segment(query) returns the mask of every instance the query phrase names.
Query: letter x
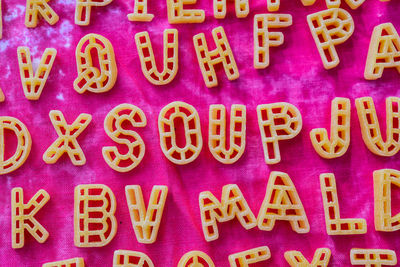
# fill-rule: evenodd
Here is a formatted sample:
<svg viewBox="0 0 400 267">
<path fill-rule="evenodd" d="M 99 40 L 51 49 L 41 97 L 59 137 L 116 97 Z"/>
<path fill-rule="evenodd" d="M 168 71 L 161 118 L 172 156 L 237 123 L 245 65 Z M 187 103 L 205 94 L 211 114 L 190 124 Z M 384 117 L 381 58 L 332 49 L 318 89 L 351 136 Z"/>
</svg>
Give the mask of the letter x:
<svg viewBox="0 0 400 267">
<path fill-rule="evenodd" d="M 61 111 L 56 110 L 52 110 L 49 114 L 52 123 L 56 131 L 59 136 L 46 151 L 43 156 L 44 161 L 49 164 L 53 164 L 66 152 L 74 165 L 83 165 L 87 162 L 84 154 L 76 139 L 84 130 L 88 125 L 93 117 L 89 114 L 82 113 L 78 117 L 71 125 L 68 125 Z"/>
</svg>

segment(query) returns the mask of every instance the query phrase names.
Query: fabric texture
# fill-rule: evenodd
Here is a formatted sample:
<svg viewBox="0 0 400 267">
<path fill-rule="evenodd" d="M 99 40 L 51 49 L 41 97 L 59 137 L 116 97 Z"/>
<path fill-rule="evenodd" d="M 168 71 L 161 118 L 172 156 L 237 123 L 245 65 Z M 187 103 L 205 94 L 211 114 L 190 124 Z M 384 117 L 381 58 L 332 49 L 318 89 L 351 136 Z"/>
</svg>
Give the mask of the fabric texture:
<svg viewBox="0 0 400 267">
<path fill-rule="evenodd" d="M 213 18 L 212 2 L 199 0 L 197 4 L 186 8 L 200 8 L 205 10 L 207 20 L 200 24 L 171 25 L 167 22 L 166 1 L 149 1 L 148 12 L 156 15 L 152 22 L 130 22 L 126 16 L 133 11 L 133 1 L 114 0 L 108 7 L 93 8 L 90 25 L 83 28 L 74 24 L 75 0 L 55 0 L 48 2 L 61 18 L 54 27 L 41 20 L 37 28 L 29 29 L 24 26 L 25 0 L 3 0 L 3 38 L 0 42 L 0 85 L 7 99 L 0 105 L 0 116 L 15 116 L 27 125 L 33 140 L 32 150 L 25 164 L 15 172 L 0 177 L 0 266 L 40 266 L 46 262 L 82 256 L 88 266 L 111 266 L 114 249 L 134 250 L 146 253 L 157 266 L 176 266 L 182 255 L 191 250 L 200 250 L 207 253 L 218 267 L 229 266 L 227 255 L 262 245 L 268 245 L 273 257 L 267 262 L 257 265 L 288 266 L 283 255 L 286 250 L 300 250 L 309 261 L 317 248 L 327 247 L 332 250 L 331 266 L 350 266 L 350 248 L 379 248 L 400 250 L 399 234 L 376 232 L 374 228 L 372 171 L 385 168 L 399 168 L 399 154 L 389 158 L 374 156 L 363 143 L 354 101 L 357 97 L 370 96 L 374 99 L 381 125 L 382 132 L 385 137 L 385 97 L 399 95 L 399 74 L 394 70 L 385 70 L 383 78 L 376 81 L 365 81 L 363 75 L 372 28 L 380 23 L 391 22 L 400 30 L 399 3 L 394 0 L 390 2 L 366 1 L 358 10 L 351 10 L 343 0 L 342 7 L 350 12 L 355 22 L 355 33 L 345 44 L 336 47 L 341 61 L 337 68 L 327 71 L 323 67 L 306 21 L 306 15 L 325 9 L 325 1 L 319 0 L 312 7 L 304 7 L 300 1 L 282 0 L 279 13 L 293 14 L 293 26 L 278 30 L 284 32 L 285 42 L 283 46 L 271 48 L 271 64 L 266 70 L 253 69 L 253 18 L 255 14 L 267 13 L 266 1 L 250 1 L 250 15 L 243 19 L 236 18 L 233 3 L 229 3 L 227 18 L 220 20 Z M 311 228 L 309 234 L 298 234 L 292 231 L 288 222 L 277 222 L 273 231 L 265 232 L 256 228 L 246 231 L 237 220 L 218 224 L 220 236 L 217 241 L 205 242 L 202 231 L 197 197 L 201 191 L 209 190 L 219 198 L 224 184 L 238 184 L 256 217 L 263 200 L 270 171 L 282 171 L 288 173 L 296 186 L 306 211 Z M 79 184 L 101 183 L 109 186 L 115 194 L 117 205 L 118 232 L 110 244 L 101 248 L 76 248 L 73 242 L 74 187 Z M 146 144 L 146 154 L 138 167 L 126 174 L 114 172 L 102 158 L 102 146 L 115 145 L 103 130 L 104 118 L 111 109 L 122 103 L 130 103 L 142 108 L 148 121 L 146 128 L 137 129 Z M 191 164 L 179 166 L 168 161 L 160 149 L 157 121 L 159 111 L 170 102 L 179 100 L 195 106 L 200 116 L 204 145 L 199 157 Z M 80 95 L 72 87 L 76 75 L 75 46 L 86 33 L 98 33 L 109 39 L 114 47 L 118 69 L 118 77 L 115 87 L 107 93 L 95 94 L 88 92 Z M 208 149 L 208 110 L 210 104 L 224 104 L 229 111 L 232 104 L 245 104 L 247 108 L 247 143 L 245 153 L 239 161 L 232 165 L 224 165 L 215 160 Z M 257 105 L 282 101 L 289 102 L 300 109 L 303 120 L 303 130 L 294 140 L 280 142 L 282 161 L 278 164 L 269 166 L 265 164 L 256 111 Z M 124 189 L 125 185 L 141 184 L 146 204 L 153 185 L 168 185 L 169 191 L 157 241 L 150 245 L 139 244 L 136 240 L 129 216 Z M 168 28 L 176 28 L 179 32 L 179 71 L 173 82 L 165 86 L 152 86 L 142 73 L 134 38 L 135 33 L 148 30 L 159 66 L 162 58 L 162 32 Z M 212 50 L 215 46 L 211 37 L 211 30 L 220 24 L 224 27 L 240 72 L 240 78 L 232 82 L 228 81 L 221 67 L 217 67 L 219 87 L 211 89 L 205 87 L 192 42 L 192 36 L 203 31 Z M 23 187 L 26 202 L 42 187 L 50 194 L 51 199 L 37 215 L 37 219 L 51 233 L 48 241 L 41 245 L 27 235 L 25 247 L 17 250 L 11 249 L 11 191 L 12 187 Z M 341 158 L 330 160 L 321 159 L 313 149 L 308 133 L 314 128 L 324 127 L 329 129 L 331 101 L 334 97 L 347 97 L 351 99 L 351 144 L 346 154 Z M 42 159 L 43 154 L 57 136 L 49 118 L 49 111 L 53 109 L 61 110 L 70 124 L 81 113 L 90 113 L 94 118 L 78 140 L 87 158 L 86 166 L 74 167 L 65 155 L 55 165 L 48 165 Z M 355 236 L 330 236 L 326 235 L 319 175 L 328 172 L 335 173 L 341 207 L 341 218 L 366 218 L 368 234 Z M 25 100 L 20 80 L 17 58 L 17 46 L 30 46 L 33 61 L 37 64 L 46 47 L 57 48 L 58 55 L 39 101 Z M 400 210 L 400 195 L 393 191 L 393 214 Z"/>
</svg>

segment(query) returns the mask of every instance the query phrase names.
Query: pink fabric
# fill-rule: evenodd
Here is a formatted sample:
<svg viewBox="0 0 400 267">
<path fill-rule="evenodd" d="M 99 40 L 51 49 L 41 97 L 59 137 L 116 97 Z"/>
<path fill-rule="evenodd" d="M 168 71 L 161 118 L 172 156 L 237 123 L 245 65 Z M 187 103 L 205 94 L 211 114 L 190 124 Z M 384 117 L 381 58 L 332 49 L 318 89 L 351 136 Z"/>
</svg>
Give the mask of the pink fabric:
<svg viewBox="0 0 400 267">
<path fill-rule="evenodd" d="M 42 21 L 36 29 L 27 29 L 24 25 L 25 0 L 3 0 L 4 33 L 0 45 L 0 85 L 6 96 L 6 102 L 0 105 L 0 115 L 14 116 L 26 124 L 32 136 L 33 144 L 29 158 L 19 170 L 0 178 L 0 231 L 0 266 L 39 266 L 46 262 L 83 256 L 87 266 L 111 266 L 114 249 L 134 250 L 146 253 L 157 266 L 176 266 L 182 255 L 191 250 L 202 250 L 212 258 L 216 266 L 228 266 L 228 254 L 264 245 L 270 246 L 272 257 L 267 263 L 273 266 L 288 266 L 282 254 L 288 250 L 301 250 L 310 261 L 315 250 L 321 246 L 332 249 L 331 266 L 350 266 L 349 252 L 352 247 L 400 249 L 398 233 L 383 233 L 374 231 L 372 171 L 384 168 L 399 168 L 399 155 L 388 158 L 378 157 L 369 152 L 362 140 L 354 103 L 356 97 L 373 96 L 383 128 L 385 128 L 385 97 L 399 95 L 399 76 L 394 69 L 385 71 L 383 78 L 377 81 L 365 81 L 363 75 L 370 37 L 374 26 L 391 21 L 400 31 L 399 2 L 392 2 L 368 1 L 357 10 L 350 10 L 346 4 L 341 5 L 353 15 L 356 31 L 346 43 L 337 47 L 341 62 L 337 68 L 327 72 L 323 67 L 307 25 L 305 15 L 325 9 L 324 0 L 318 0 L 314 6 L 304 7 L 299 0 L 282 0 L 280 12 L 293 14 L 293 26 L 281 30 L 285 36 L 285 45 L 271 49 L 271 66 L 264 70 L 254 70 L 253 65 L 253 15 L 267 12 L 266 1 L 250 1 L 250 15 L 244 19 L 237 19 L 230 3 L 227 19 L 214 20 L 211 1 L 199 1 L 194 8 L 203 8 L 206 13 L 206 23 L 189 25 L 168 25 L 165 1 L 149 1 L 149 12 L 156 15 L 151 23 L 132 23 L 125 16 L 133 10 L 133 1 L 116 0 L 106 8 L 93 8 L 90 26 L 81 27 L 74 24 L 74 0 L 57 0 L 49 2 L 60 17 L 60 21 L 53 27 Z M 256 216 L 264 197 L 269 174 L 273 170 L 287 172 L 295 184 L 304 205 L 311 227 L 310 233 L 301 235 L 292 231 L 288 223 L 279 221 L 272 232 L 264 232 L 256 228 L 247 231 L 236 221 L 219 224 L 220 239 L 207 243 L 203 236 L 198 205 L 198 193 L 209 190 L 219 197 L 224 184 L 237 183 Z M 104 183 L 113 190 L 117 201 L 118 232 L 113 241 L 104 248 L 76 248 L 73 243 L 73 191 L 76 184 Z M 103 131 L 103 122 L 106 115 L 114 106 L 126 102 L 138 106 L 146 113 L 148 126 L 138 130 L 146 144 L 146 154 L 140 166 L 125 175 L 114 171 L 102 159 L 102 146 L 114 144 Z M 200 115 L 204 144 L 202 152 L 195 162 L 185 166 L 177 166 L 167 160 L 160 149 L 157 122 L 158 113 L 163 106 L 178 99 L 194 105 Z M 85 93 L 81 95 L 75 92 L 72 85 L 76 76 L 75 47 L 81 37 L 90 32 L 101 34 L 110 40 L 114 47 L 119 73 L 115 87 L 106 94 Z M 243 157 L 234 165 L 223 165 L 214 159 L 208 149 L 208 110 L 210 104 L 245 104 L 247 108 L 247 146 Z M 280 143 L 282 162 L 272 166 L 265 165 L 256 113 L 256 105 L 286 100 L 299 108 L 303 118 L 303 129 L 296 139 Z M 147 202 L 152 185 L 168 185 L 169 192 L 157 242 L 151 245 L 144 245 L 137 242 L 131 225 L 123 187 L 132 184 L 141 185 Z M 193 47 L 192 36 L 203 31 L 211 42 L 211 30 L 220 24 L 224 27 L 235 56 L 241 77 L 232 83 L 227 80 L 221 68 L 218 72 L 219 88 L 209 89 L 205 87 Z M 179 73 L 171 84 L 157 87 L 150 84 L 143 75 L 134 41 L 135 32 L 149 31 L 157 59 L 161 59 L 162 33 L 165 28 L 177 28 L 179 32 Z M 50 233 L 48 241 L 41 245 L 28 236 L 24 249 L 11 249 L 10 200 L 11 189 L 18 186 L 23 187 L 26 201 L 43 187 L 52 197 L 36 217 Z M 341 96 L 350 98 L 352 103 L 351 144 L 347 153 L 339 159 L 325 160 L 319 157 L 311 145 L 308 132 L 315 127 L 330 127 L 330 105 L 332 98 Z M 61 110 L 70 124 L 81 112 L 93 114 L 93 120 L 78 140 L 87 158 L 86 166 L 74 167 L 66 156 L 53 165 L 47 165 L 42 159 L 43 153 L 57 136 L 47 114 L 52 109 Z M 332 171 L 336 176 L 343 218 L 365 218 L 369 227 L 366 235 L 333 237 L 326 234 L 319 180 L 319 174 Z M 18 46 L 29 46 L 36 61 L 47 47 L 55 47 L 58 52 L 55 64 L 39 101 L 29 101 L 24 97 L 20 82 L 16 51 Z M 400 193 L 393 196 L 394 213 L 399 210 Z"/>
</svg>

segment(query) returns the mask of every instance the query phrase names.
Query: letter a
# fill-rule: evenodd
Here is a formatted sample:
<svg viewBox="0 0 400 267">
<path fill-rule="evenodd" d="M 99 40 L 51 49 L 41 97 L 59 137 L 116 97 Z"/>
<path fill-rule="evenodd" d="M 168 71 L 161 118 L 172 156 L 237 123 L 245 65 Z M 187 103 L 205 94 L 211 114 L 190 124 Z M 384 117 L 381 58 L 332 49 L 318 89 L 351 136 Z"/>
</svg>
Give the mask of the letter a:
<svg viewBox="0 0 400 267">
<path fill-rule="evenodd" d="M 368 53 L 364 75 L 365 79 L 370 80 L 374 80 L 382 77 L 383 72 L 385 68 L 396 68 L 400 74 L 400 38 L 395 28 L 392 23 L 385 23 L 379 25 L 374 28 L 371 39 Z"/>
<path fill-rule="evenodd" d="M 271 231 L 274 227 L 276 220 L 282 220 L 289 221 L 293 230 L 298 233 L 308 233 L 310 229 L 309 223 L 302 203 L 294 185 L 288 174 L 281 172 L 272 171 L 268 181 L 266 194 L 258 215 L 257 222 L 258 220 L 258 226 L 260 230 Z"/>
</svg>

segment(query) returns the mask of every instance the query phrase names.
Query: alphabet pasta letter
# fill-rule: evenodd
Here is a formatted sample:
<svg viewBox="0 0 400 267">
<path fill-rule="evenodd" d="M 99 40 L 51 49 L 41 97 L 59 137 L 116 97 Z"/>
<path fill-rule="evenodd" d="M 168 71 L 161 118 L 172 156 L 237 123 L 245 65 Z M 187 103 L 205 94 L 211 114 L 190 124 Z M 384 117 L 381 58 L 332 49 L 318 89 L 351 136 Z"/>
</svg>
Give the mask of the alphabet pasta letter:
<svg viewBox="0 0 400 267">
<path fill-rule="evenodd" d="M 28 47 L 18 47 L 18 60 L 22 85 L 24 93 L 26 98 L 30 100 L 38 100 L 46 83 L 47 80 L 57 54 L 57 50 L 53 48 L 46 48 L 35 74 L 34 75 L 31 58 L 30 51 Z"/>
<path fill-rule="evenodd" d="M 361 265 L 370 267 L 371 266 L 377 267 L 386 266 L 395 266 L 397 263 L 397 258 L 395 250 L 381 249 L 365 249 L 353 248 L 350 252 L 350 259 L 352 265 Z"/>
<path fill-rule="evenodd" d="M 197 0 L 167 0 L 167 4 L 168 20 L 170 24 L 187 23 L 202 23 L 205 19 L 205 14 L 204 10 L 196 9 L 184 9 L 184 5 L 187 4 L 195 4 Z"/>
<path fill-rule="evenodd" d="M 29 28 L 33 28 L 37 26 L 38 22 L 38 17 L 39 13 L 50 25 L 53 25 L 58 22 L 59 18 L 59 17 L 52 8 L 48 5 L 49 0 L 27 0 L 26 6 L 25 21 L 25 26 Z"/>
<path fill-rule="evenodd" d="M 354 33 L 354 22 L 350 14 L 346 10 L 339 8 L 332 8 L 308 15 L 307 20 L 313 37 L 323 63 L 325 69 L 330 69 L 335 67 L 339 64 L 340 60 L 335 48 L 336 45 L 343 43 Z"/>
<path fill-rule="evenodd" d="M 76 0 L 75 19 L 75 24 L 82 26 L 84 26 L 89 25 L 90 21 L 91 13 L 91 9 L 92 7 L 101 6 L 105 6 L 111 3 L 114 0 Z"/>
<path fill-rule="evenodd" d="M 139 243 L 151 244 L 155 242 L 157 237 L 168 191 L 168 186 L 153 186 L 148 205 L 147 210 L 146 209 L 141 188 L 139 185 L 129 185 L 125 187 L 126 197 L 133 227 L 135 232 L 136 237 Z"/>
<path fill-rule="evenodd" d="M 76 59 L 78 76 L 74 82 L 74 89 L 81 94 L 87 90 L 88 91 L 96 93 L 102 93 L 112 89 L 117 79 L 117 69 L 113 47 L 109 40 L 100 35 L 94 34 L 88 34 L 81 39 L 76 48 Z M 91 51 L 93 48 L 97 53 L 99 66 L 94 66 Z"/>
<path fill-rule="evenodd" d="M 178 264 L 177 267 L 187 267 L 191 266 L 202 267 L 215 267 L 215 266 L 212 260 L 206 253 L 199 251 L 191 251 L 183 255 Z"/>
<path fill-rule="evenodd" d="M 31 136 L 26 126 L 22 122 L 17 119 L 13 117 L 5 116 L 0 116 L 0 175 L 12 172 L 21 167 L 26 160 L 29 155 L 31 148 L 32 143 Z M 17 147 L 15 153 L 9 158 L 5 160 L 5 149 L 6 141 L 4 137 L 4 130 L 6 129 L 12 131 L 16 135 L 17 139 Z"/>
<path fill-rule="evenodd" d="M 169 83 L 173 80 L 176 75 L 178 71 L 178 31 L 175 29 L 168 29 L 164 31 L 164 53 L 163 57 L 164 61 L 163 66 L 163 71 L 161 72 L 158 71 L 150 38 L 148 32 L 140 32 L 135 35 L 135 39 L 136 45 L 138 51 L 141 64 L 142 71 L 148 81 L 155 85 L 164 85 Z"/>
<path fill-rule="evenodd" d="M 219 202 L 215 196 L 209 191 L 201 192 L 199 196 L 199 202 L 203 231 L 206 241 L 212 241 L 218 239 L 219 235 L 218 231 L 217 222 L 225 222 L 237 218 L 245 229 L 250 229 L 256 226 L 257 224 L 256 218 L 248 205 L 238 186 L 234 184 L 224 185 L 222 191 L 221 202 Z"/>
<path fill-rule="evenodd" d="M 340 215 L 339 200 L 337 194 L 336 182 L 334 174 L 330 173 L 325 173 L 320 175 L 320 183 L 324 209 L 325 216 L 326 230 L 329 235 L 344 235 L 365 234 L 367 230 L 366 220 L 357 218 L 346 219 L 342 219 Z"/>
<path fill-rule="evenodd" d="M 400 149 L 400 114 L 399 110 L 400 106 L 400 98 L 396 97 L 390 97 L 386 98 L 386 128 L 387 126 L 386 135 L 386 142 L 384 142 L 381 133 L 380 126 L 372 97 L 364 97 L 356 99 L 356 106 L 363 139 L 365 144 L 370 151 L 376 155 L 389 157 L 395 155 Z"/>
<path fill-rule="evenodd" d="M 257 218 L 258 226 L 260 230 L 271 231 L 274 227 L 276 220 L 284 220 L 289 222 L 293 230 L 298 233 L 308 233 L 310 229 L 309 223 L 303 206 L 295 186 L 287 173 L 272 171 L 268 181 L 266 194 Z"/>
<path fill-rule="evenodd" d="M 329 263 L 331 255 L 331 253 L 330 249 L 326 248 L 318 248 L 315 253 L 313 259 L 311 263 L 306 259 L 300 251 L 285 251 L 284 256 L 289 265 L 293 267 L 307 266 L 308 267 L 327 267 Z"/>
<path fill-rule="evenodd" d="M 49 194 L 45 190 L 41 189 L 31 198 L 27 204 L 24 204 L 24 200 L 23 189 L 19 187 L 12 189 L 11 201 L 12 217 L 11 215 L 12 223 L 12 248 L 22 248 L 25 243 L 25 229 L 40 243 L 44 243 L 47 239 L 49 235 L 47 231 L 34 217 L 39 210 L 47 203 L 50 198 Z"/>
<path fill-rule="evenodd" d="M 48 164 L 52 164 L 56 163 L 59 158 L 65 153 L 67 153 L 72 163 L 77 166 L 84 165 L 86 162 L 86 158 L 76 138 L 86 129 L 92 118 L 90 114 L 81 113 L 78 117 L 72 124 L 68 125 L 66 121 L 62 112 L 57 110 L 52 110 L 49 114 L 52 123 L 58 135 L 58 137 L 46 151 L 43 155 L 43 160 Z"/>
<path fill-rule="evenodd" d="M 298 135 L 302 128 L 302 118 L 298 109 L 292 104 L 284 102 L 267 104 L 257 106 L 257 111 L 258 121 L 266 164 L 275 164 L 280 162 L 281 158 L 279 146 L 279 141 L 291 139 Z"/>
<path fill-rule="evenodd" d="M 400 229 L 400 213 L 393 215 L 391 205 L 391 187 L 392 185 L 400 187 L 400 171 L 392 169 L 384 169 L 378 170 L 373 172 L 374 184 L 374 209 L 375 229 L 378 231 L 382 231 L 391 232 L 396 231 Z"/>
<path fill-rule="evenodd" d="M 41 266 L 43 267 L 85 267 L 84 260 L 83 258 L 74 258 L 72 259 L 64 260 L 53 262 L 46 263 Z"/>
<path fill-rule="evenodd" d="M 201 33 L 194 36 L 193 37 L 194 46 L 196 51 L 198 61 L 203 77 L 205 83 L 208 88 L 214 87 L 218 85 L 218 82 L 216 74 L 214 65 L 222 63 L 225 73 L 229 80 L 234 80 L 239 78 L 239 72 L 231 49 L 227 38 L 224 30 L 222 26 L 215 28 L 212 31 L 213 38 L 216 44 L 216 48 L 210 51 L 207 44 L 204 33 Z"/>
<path fill-rule="evenodd" d="M 339 157 L 343 155 L 347 150 L 349 146 L 350 142 L 350 128 L 351 106 L 349 98 L 336 98 L 332 100 L 331 109 L 331 120 L 330 139 L 329 139 L 327 131 L 325 128 L 321 128 L 313 129 L 310 133 L 310 137 L 314 148 L 319 155 L 324 158 L 330 159 Z"/>
<path fill-rule="evenodd" d="M 374 28 L 371 39 L 368 53 L 364 75 L 365 79 L 370 80 L 374 80 L 382 77 L 383 72 L 385 68 L 396 68 L 400 74 L 400 38 L 395 28 L 392 23 L 385 23 L 379 25 Z"/>
<path fill-rule="evenodd" d="M 117 231 L 117 222 L 114 215 L 116 208 L 115 196 L 109 187 L 101 184 L 89 184 L 85 185 L 79 185 L 75 187 L 74 204 L 74 242 L 76 247 L 101 247 L 107 245 L 114 237 Z"/>
<path fill-rule="evenodd" d="M 284 41 L 284 36 L 282 32 L 270 32 L 270 28 L 280 28 L 287 27 L 292 25 L 292 16 L 289 14 L 258 14 L 254 16 L 253 36 L 254 40 L 254 68 L 259 69 L 263 69 L 269 66 L 270 62 L 269 49 L 270 47 L 274 47 L 282 45 Z"/>
<path fill-rule="evenodd" d="M 222 163 L 227 164 L 231 164 L 239 160 L 244 152 L 246 144 L 246 107 L 243 105 L 232 105 L 231 109 L 230 128 L 229 149 L 226 149 L 227 142 L 226 123 L 226 110 L 224 105 L 210 105 L 209 116 L 209 148 L 213 156 Z"/>
<path fill-rule="evenodd" d="M 134 0 L 134 12 L 127 15 L 129 21 L 138 21 L 147 22 L 152 21 L 152 20 L 154 17 L 154 15 L 147 12 L 148 9 L 147 0 Z"/>
<path fill-rule="evenodd" d="M 140 252 L 135 251 L 123 250 L 117 250 L 114 252 L 113 263 L 113 267 L 154 267 L 154 265 L 150 258 L 145 254 Z"/>
<path fill-rule="evenodd" d="M 263 247 L 259 247 L 248 250 L 233 254 L 229 255 L 228 259 L 231 267 L 249 267 L 251 263 L 252 264 L 268 260 L 271 256 L 271 254 L 268 246 L 261 246 Z"/>
<path fill-rule="evenodd" d="M 123 128 L 123 123 L 128 122 L 135 127 L 145 127 L 147 122 L 145 115 L 141 109 L 131 104 L 120 104 L 109 112 L 106 117 L 104 123 L 104 128 L 106 133 L 111 139 L 117 143 L 128 147 L 128 152 L 125 154 L 121 154 L 118 150 L 118 148 L 114 146 L 103 147 L 102 151 L 104 160 L 113 169 L 119 172 L 127 172 L 135 168 L 140 163 L 144 156 L 145 152 L 145 145 L 143 140 L 138 133 L 132 130 Z"/>
<path fill-rule="evenodd" d="M 165 156 L 172 162 L 179 165 L 187 164 L 195 160 L 200 153 L 203 143 L 201 132 L 199 115 L 194 107 L 186 103 L 178 101 L 175 101 L 164 107 L 160 112 L 158 120 L 158 125 L 160 137 L 160 142 L 161 148 Z M 185 144 L 183 147 L 179 147 L 177 143 L 175 119 L 180 119 L 183 121 L 183 125 L 185 132 Z"/>
</svg>

